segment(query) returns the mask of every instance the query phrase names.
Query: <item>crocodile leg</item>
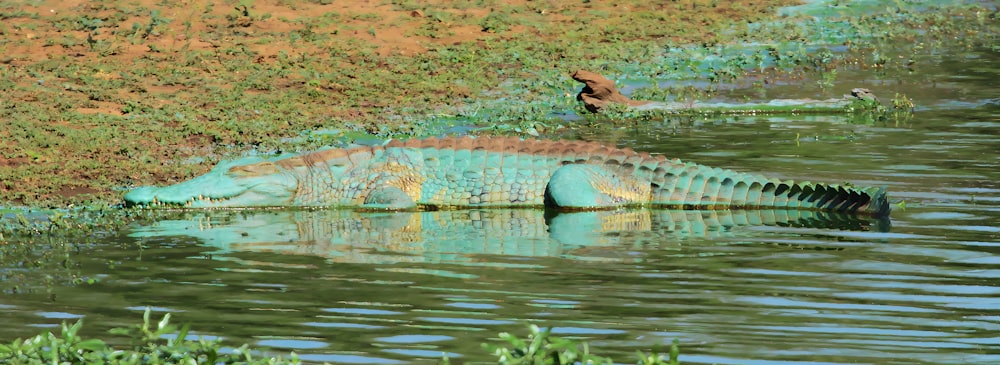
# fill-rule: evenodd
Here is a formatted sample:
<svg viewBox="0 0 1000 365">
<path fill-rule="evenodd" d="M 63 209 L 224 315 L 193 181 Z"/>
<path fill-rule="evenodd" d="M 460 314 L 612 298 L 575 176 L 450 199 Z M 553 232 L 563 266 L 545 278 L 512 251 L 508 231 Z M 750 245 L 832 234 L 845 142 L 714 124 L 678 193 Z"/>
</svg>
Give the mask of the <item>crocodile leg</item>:
<svg viewBox="0 0 1000 365">
<path fill-rule="evenodd" d="M 567 164 L 554 171 L 547 185 L 545 195 L 545 202 L 546 206 L 576 209 L 611 207 L 627 205 L 642 204 L 649 201 L 651 188 L 648 182 L 642 182 L 633 176 L 625 175 L 606 165 L 574 164 Z"/>
<path fill-rule="evenodd" d="M 369 165 L 367 178 L 370 189 L 360 195 L 363 199 L 362 207 L 381 209 L 402 209 L 415 208 L 421 195 L 422 184 L 425 179 L 418 171 L 411 166 L 394 160 L 386 163 L 375 164 Z M 361 170 L 361 174 L 366 173 Z"/>
<path fill-rule="evenodd" d="M 364 201 L 363 207 L 367 208 L 388 209 L 404 209 L 416 207 L 416 202 L 400 188 L 393 186 L 384 186 L 371 191 Z"/>
</svg>

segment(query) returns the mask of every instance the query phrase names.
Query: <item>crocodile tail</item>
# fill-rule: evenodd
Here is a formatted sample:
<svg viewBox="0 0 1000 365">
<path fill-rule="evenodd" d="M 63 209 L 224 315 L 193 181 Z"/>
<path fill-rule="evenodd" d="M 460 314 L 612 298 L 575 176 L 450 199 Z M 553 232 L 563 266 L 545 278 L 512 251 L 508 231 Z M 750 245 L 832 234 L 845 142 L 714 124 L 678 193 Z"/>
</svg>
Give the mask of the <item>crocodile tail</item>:
<svg viewBox="0 0 1000 365">
<path fill-rule="evenodd" d="M 879 217 L 887 215 L 889 211 L 885 188 L 877 187 L 855 187 L 805 182 L 781 181 L 757 175 L 677 161 L 658 161 L 657 167 L 650 172 L 655 204 L 671 206 L 750 208 L 783 208 L 817 210 L 844 213 L 869 215 Z"/>
<path fill-rule="evenodd" d="M 747 206 L 758 207 L 785 207 L 817 210 L 841 213 L 861 214 L 879 217 L 888 215 L 890 208 L 884 187 L 855 187 L 832 184 L 821 184 L 806 182 L 780 181 L 767 181 L 747 184 L 736 184 L 734 191 L 746 189 L 745 195 L 748 199 L 741 202 L 734 201 L 735 205 L 742 203 Z"/>
<path fill-rule="evenodd" d="M 801 198 L 817 203 L 816 208 L 823 210 L 847 213 L 854 213 L 880 217 L 888 215 L 890 208 L 887 198 L 885 187 L 848 187 L 836 185 L 830 185 L 814 184 L 813 189 L 814 193 L 810 196 Z"/>
<path fill-rule="evenodd" d="M 878 187 L 874 188 L 869 188 L 868 194 L 871 197 L 870 202 L 866 208 L 865 211 L 876 217 L 884 217 L 889 215 L 891 208 L 887 196 L 887 189 L 884 187 Z"/>
</svg>

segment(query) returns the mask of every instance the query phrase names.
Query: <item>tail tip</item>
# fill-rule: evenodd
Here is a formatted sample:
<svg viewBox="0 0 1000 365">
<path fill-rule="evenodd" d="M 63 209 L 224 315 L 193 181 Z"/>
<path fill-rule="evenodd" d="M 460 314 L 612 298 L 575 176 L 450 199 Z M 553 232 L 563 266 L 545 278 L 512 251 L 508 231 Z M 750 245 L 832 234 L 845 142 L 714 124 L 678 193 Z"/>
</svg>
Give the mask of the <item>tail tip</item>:
<svg viewBox="0 0 1000 365">
<path fill-rule="evenodd" d="M 865 212 L 875 217 L 884 217 L 888 216 L 891 210 L 891 207 L 888 201 L 887 192 L 887 188 L 883 186 L 883 187 L 872 188 L 868 193 L 870 199 L 865 210 Z"/>
</svg>

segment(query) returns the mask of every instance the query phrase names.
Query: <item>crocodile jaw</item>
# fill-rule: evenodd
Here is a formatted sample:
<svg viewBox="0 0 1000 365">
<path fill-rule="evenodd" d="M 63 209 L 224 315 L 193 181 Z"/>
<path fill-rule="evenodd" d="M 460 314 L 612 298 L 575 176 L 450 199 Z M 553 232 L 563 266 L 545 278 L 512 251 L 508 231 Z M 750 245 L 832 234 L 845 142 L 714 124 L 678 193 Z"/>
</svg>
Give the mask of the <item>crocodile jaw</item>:
<svg viewBox="0 0 1000 365">
<path fill-rule="evenodd" d="M 123 197 L 127 205 L 152 206 L 169 206 L 181 208 L 211 208 L 244 207 L 285 206 L 291 205 L 297 188 L 297 181 L 295 177 L 268 161 L 259 162 L 259 159 L 253 159 L 254 163 L 247 163 L 243 160 L 221 164 L 208 173 L 185 182 L 164 187 L 142 187 L 132 190 Z"/>
<path fill-rule="evenodd" d="M 180 191 L 181 184 L 164 187 L 141 187 L 133 190 L 126 194 L 124 199 L 128 205 L 187 208 L 212 208 L 245 207 L 288 206 L 294 193 L 294 186 L 290 187 L 277 184 L 258 184 L 237 192 L 229 192 L 217 191 L 201 193 L 190 195 L 190 191 L 186 192 Z"/>
</svg>

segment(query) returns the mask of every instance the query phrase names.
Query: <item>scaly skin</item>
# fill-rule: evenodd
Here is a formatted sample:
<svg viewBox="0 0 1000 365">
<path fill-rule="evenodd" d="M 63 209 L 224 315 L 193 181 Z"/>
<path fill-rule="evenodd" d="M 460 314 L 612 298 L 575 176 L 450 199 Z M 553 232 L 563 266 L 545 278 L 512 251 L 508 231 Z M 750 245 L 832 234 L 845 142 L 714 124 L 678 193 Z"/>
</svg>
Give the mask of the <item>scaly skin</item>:
<svg viewBox="0 0 1000 365">
<path fill-rule="evenodd" d="M 883 216 L 890 212 L 884 188 L 865 188 L 775 180 L 756 175 L 715 168 L 587 142 L 524 140 L 513 138 L 474 138 L 464 137 L 390 142 L 387 146 L 326 150 L 273 160 L 246 159 L 220 165 L 207 174 L 183 183 L 162 188 L 143 187 L 126 194 L 125 202 L 135 205 L 172 205 L 195 208 L 272 206 L 324 206 L 398 209 L 456 207 L 490 207 L 545 206 L 569 210 L 632 206 L 715 209 L 746 208 L 792 208 Z"/>
</svg>

